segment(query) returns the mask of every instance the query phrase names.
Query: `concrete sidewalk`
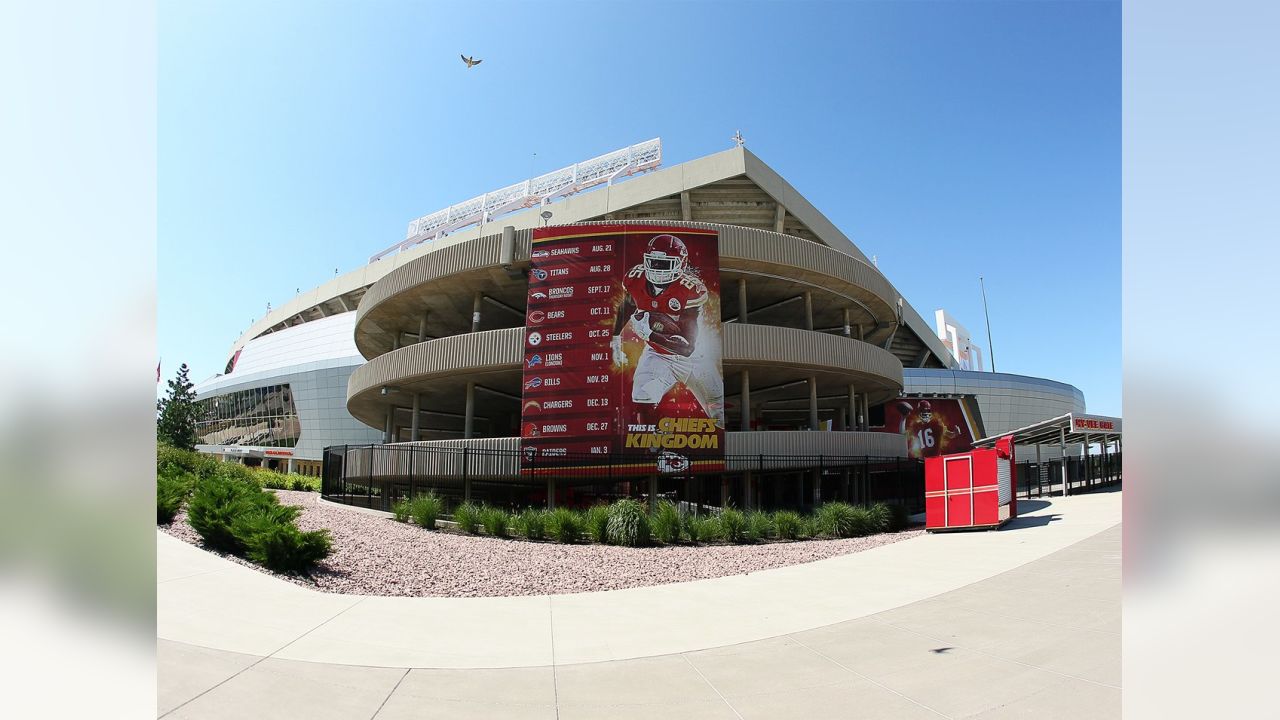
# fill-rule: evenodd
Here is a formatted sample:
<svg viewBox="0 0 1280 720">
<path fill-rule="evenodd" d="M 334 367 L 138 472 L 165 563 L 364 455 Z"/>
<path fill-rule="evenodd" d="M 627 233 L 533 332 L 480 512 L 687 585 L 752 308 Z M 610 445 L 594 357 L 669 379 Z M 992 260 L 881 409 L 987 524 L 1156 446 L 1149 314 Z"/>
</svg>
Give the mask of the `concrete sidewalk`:
<svg viewBox="0 0 1280 720">
<path fill-rule="evenodd" d="M 993 576 L 1045 556 L 1119 523 L 1120 493 L 1106 493 L 1033 503 L 1040 506 L 1002 531 L 923 536 L 879 548 L 802 565 L 725 578 L 617 591 L 566 595 L 493 598 L 416 598 L 351 596 L 320 593 L 264 575 L 158 532 L 158 637 L 187 644 L 249 655 L 303 661 L 389 667 L 476 668 L 526 667 L 607 661 L 688 652 L 781 636 L 867 616 L 916 602 Z"/>
<path fill-rule="evenodd" d="M 1038 508 L 1014 527 L 1002 532 L 928 536 L 850 556 L 741 577 L 580 596 L 472 599 L 359 598 L 310 592 L 209 555 L 165 536 L 160 553 L 159 713 L 170 718 L 559 718 L 634 717 L 1107 718 L 1120 716 L 1120 494 L 1112 493 L 1058 500 Z M 855 557 L 890 555 L 850 564 Z"/>
</svg>

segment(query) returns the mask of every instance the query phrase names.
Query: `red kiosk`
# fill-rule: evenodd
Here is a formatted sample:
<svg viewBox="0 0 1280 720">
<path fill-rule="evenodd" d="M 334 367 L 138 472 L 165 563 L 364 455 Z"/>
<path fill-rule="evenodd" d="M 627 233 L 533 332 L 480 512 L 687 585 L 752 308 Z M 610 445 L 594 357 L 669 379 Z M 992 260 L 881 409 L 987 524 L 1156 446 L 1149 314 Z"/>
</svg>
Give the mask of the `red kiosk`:
<svg viewBox="0 0 1280 720">
<path fill-rule="evenodd" d="M 956 529 L 997 528 L 1018 514 L 1013 489 L 1013 469 L 1014 453 L 1012 436 L 1005 436 L 996 442 L 994 448 L 981 448 L 962 453 L 925 458 L 925 485 L 926 529 L 932 531 Z"/>
</svg>

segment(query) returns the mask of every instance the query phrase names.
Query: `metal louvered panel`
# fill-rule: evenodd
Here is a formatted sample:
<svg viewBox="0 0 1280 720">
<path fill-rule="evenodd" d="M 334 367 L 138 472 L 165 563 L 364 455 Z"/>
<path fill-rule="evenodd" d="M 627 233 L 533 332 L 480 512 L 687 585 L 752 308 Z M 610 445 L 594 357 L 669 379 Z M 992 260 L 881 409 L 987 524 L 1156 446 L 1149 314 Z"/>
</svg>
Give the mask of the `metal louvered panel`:
<svg viewBox="0 0 1280 720">
<path fill-rule="evenodd" d="M 347 396 L 348 400 L 364 392 L 375 391 L 382 386 L 423 379 L 436 375 L 465 371 L 489 370 L 504 367 L 519 367 L 521 363 L 525 329 L 521 327 L 471 333 L 433 340 L 408 346 L 376 357 L 353 372 L 349 381 Z"/>
<path fill-rule="evenodd" d="M 357 326 L 371 309 L 388 299 L 401 293 L 437 279 L 458 273 L 499 265 L 501 237 L 500 233 L 442 247 L 393 270 L 372 286 L 364 295 L 357 310 L 356 322 Z M 520 233 L 517 233 L 517 252 L 523 243 L 527 257 L 527 243 L 521 242 Z"/>
<path fill-rule="evenodd" d="M 764 363 L 811 367 L 820 370 L 851 371 L 880 377 L 888 383 L 901 388 L 903 383 L 902 363 L 891 353 L 871 344 L 836 335 L 774 326 L 730 323 L 723 326 L 723 358 L 725 362 L 745 364 Z"/>
<path fill-rule="evenodd" d="M 879 432 L 787 431 L 758 431 L 754 432 L 728 432 L 725 437 L 726 455 L 733 457 L 726 470 L 732 471 L 765 469 L 784 469 L 790 467 L 818 467 L 823 456 L 834 458 L 851 456 L 906 457 L 906 446 L 900 435 Z"/>
</svg>

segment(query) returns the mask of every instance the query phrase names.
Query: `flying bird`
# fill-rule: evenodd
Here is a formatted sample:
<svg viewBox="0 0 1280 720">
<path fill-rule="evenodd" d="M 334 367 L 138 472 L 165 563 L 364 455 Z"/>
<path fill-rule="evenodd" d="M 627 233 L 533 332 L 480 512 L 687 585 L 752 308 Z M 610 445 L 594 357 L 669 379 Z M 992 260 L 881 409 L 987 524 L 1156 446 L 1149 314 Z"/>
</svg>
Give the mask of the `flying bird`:
<svg viewBox="0 0 1280 720">
<path fill-rule="evenodd" d="M 461 59 L 466 65 L 468 69 L 480 64 L 483 60 L 476 59 L 472 56 L 460 55 Z"/>
</svg>

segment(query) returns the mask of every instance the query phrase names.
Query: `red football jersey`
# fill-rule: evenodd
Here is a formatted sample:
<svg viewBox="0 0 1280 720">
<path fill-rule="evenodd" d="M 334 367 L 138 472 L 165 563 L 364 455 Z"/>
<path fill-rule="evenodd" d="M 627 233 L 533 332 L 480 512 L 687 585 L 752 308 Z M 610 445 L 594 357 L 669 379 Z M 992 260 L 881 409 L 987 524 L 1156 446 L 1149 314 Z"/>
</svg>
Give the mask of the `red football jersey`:
<svg viewBox="0 0 1280 720">
<path fill-rule="evenodd" d="M 912 457 L 929 457 L 941 454 L 943 450 L 949 443 L 951 433 L 938 414 L 934 413 L 929 422 L 925 422 L 917 413 L 908 420 L 907 429 L 909 453 Z"/>
<path fill-rule="evenodd" d="M 649 344 L 657 351 L 666 354 L 690 355 L 691 349 L 690 345 L 696 341 L 696 325 L 700 310 L 708 298 L 707 290 L 703 282 L 695 276 L 683 272 L 672 282 L 656 292 L 652 292 L 653 286 L 646 280 L 644 264 L 637 264 L 626 275 L 623 281 L 624 288 L 631 297 L 638 311 L 650 312 L 650 328 L 652 332 L 648 340 Z"/>
</svg>

